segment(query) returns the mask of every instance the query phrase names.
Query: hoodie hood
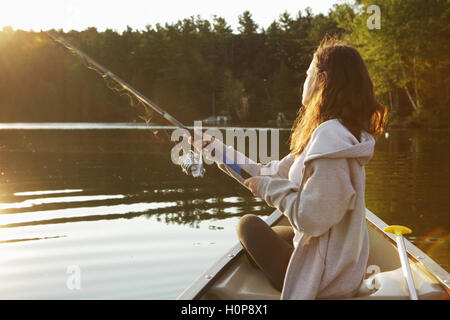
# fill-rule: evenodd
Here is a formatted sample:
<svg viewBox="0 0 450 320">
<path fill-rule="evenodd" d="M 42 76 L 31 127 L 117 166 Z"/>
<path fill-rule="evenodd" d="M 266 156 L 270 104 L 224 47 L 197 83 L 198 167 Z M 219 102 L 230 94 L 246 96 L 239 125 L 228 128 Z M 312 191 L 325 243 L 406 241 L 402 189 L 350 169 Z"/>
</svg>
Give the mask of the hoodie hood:
<svg viewBox="0 0 450 320">
<path fill-rule="evenodd" d="M 356 158 L 361 166 L 365 165 L 373 156 L 375 141 L 374 137 L 365 131 L 362 131 L 361 136 L 361 142 L 337 119 L 333 119 L 324 122 L 317 127 L 313 133 L 307 147 L 306 148 L 305 163 L 318 158 Z"/>
</svg>

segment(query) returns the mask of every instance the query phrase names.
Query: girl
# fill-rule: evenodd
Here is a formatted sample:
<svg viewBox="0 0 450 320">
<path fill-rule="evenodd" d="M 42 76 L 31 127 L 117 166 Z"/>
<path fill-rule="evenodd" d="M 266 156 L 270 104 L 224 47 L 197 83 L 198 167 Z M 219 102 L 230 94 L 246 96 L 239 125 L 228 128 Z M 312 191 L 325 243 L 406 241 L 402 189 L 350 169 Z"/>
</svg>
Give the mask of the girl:
<svg viewBox="0 0 450 320">
<path fill-rule="evenodd" d="M 281 299 L 328 299 L 352 297 L 357 293 L 364 277 L 369 251 L 368 235 L 365 218 L 365 174 L 364 165 L 372 158 L 375 142 L 374 137 L 382 132 L 385 124 L 386 109 L 375 100 L 372 83 L 365 65 L 358 51 L 333 39 L 325 38 L 314 54 L 303 88 L 302 105 L 290 138 L 290 154 L 281 160 L 262 165 L 252 162 L 242 167 L 253 175 L 243 183 L 253 194 L 265 200 L 268 205 L 276 208 L 288 217 L 291 226 L 271 228 L 257 216 L 249 214 L 242 217 L 238 224 L 238 236 L 251 261 L 263 271 L 275 288 L 281 291 Z M 218 163 L 220 168 L 229 174 L 235 176 L 225 165 Z M 272 172 L 263 176 L 262 172 Z"/>
</svg>

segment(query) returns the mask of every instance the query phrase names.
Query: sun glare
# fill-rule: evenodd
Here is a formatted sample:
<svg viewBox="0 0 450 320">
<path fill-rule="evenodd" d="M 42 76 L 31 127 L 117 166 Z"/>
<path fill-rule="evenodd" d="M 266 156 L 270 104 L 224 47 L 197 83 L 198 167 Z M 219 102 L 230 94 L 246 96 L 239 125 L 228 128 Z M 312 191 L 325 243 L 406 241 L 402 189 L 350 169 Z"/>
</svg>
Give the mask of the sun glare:
<svg viewBox="0 0 450 320">
<path fill-rule="evenodd" d="M 38 1 L 24 0 L 0 1 L 0 30 L 7 26 L 11 26 L 14 30 L 35 31 L 54 29 L 62 29 L 66 32 L 72 30 L 84 30 L 89 27 L 95 27 L 100 30 L 108 28 L 120 31 L 126 29 L 127 24 L 135 29 L 145 29 L 146 25 L 173 23 L 180 19 L 188 18 L 193 15 L 199 15 L 205 19 L 211 19 L 215 15 L 223 17 L 236 30 L 238 23 L 238 16 L 246 10 L 250 11 L 260 27 L 268 27 L 272 21 L 278 19 L 280 14 L 287 10 L 294 17 L 300 10 L 304 11 L 308 6 L 316 13 L 320 12 L 326 13 L 333 4 L 333 0 L 320 1 L 312 0 L 305 0 L 300 3 L 290 0 L 281 0 L 260 6 L 259 0 L 229 0 L 227 5 L 218 6 L 216 2 L 205 0 L 192 0 L 188 2 L 181 0 L 167 0 L 163 2 L 134 0 L 129 0 L 126 5 L 121 1 L 105 1 L 72 0 L 64 1 L 42 0 Z"/>
</svg>

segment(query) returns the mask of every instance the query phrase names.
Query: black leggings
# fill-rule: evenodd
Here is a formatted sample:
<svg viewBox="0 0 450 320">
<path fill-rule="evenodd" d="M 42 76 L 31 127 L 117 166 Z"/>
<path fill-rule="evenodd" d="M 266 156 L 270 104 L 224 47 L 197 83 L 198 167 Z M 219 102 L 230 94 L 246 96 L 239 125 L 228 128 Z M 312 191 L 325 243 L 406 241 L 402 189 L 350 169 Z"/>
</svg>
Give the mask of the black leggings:
<svg viewBox="0 0 450 320">
<path fill-rule="evenodd" d="M 274 287 L 281 292 L 287 267 L 294 248 L 292 242 L 294 235 L 293 227 L 287 226 L 279 226 L 269 227 L 262 219 L 255 215 L 251 214 L 247 214 L 240 219 L 238 223 L 237 230 L 239 239 L 246 251 L 250 261 L 263 271 Z"/>
</svg>

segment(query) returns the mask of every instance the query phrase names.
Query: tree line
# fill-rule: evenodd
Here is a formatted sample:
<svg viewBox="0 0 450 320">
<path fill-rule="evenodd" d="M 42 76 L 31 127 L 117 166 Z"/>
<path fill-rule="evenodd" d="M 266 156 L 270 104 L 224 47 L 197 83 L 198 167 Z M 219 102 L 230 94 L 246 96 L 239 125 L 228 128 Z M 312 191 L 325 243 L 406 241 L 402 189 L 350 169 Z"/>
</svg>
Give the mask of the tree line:
<svg viewBox="0 0 450 320">
<path fill-rule="evenodd" d="M 81 31 L 58 32 L 71 42 L 181 121 L 187 123 L 221 113 L 228 113 L 238 122 L 263 122 L 275 119 L 280 111 L 289 119 L 294 119 L 301 104 L 301 88 L 315 49 L 325 34 L 338 35 L 345 42 L 356 47 L 366 61 L 374 83 L 378 99 L 390 109 L 389 122 L 394 125 L 447 126 L 449 119 L 449 28 L 449 6 L 446 0 L 423 0 L 359 1 L 335 4 L 328 14 L 313 14 L 309 8 L 292 16 L 285 11 L 268 28 L 260 28 L 248 10 L 240 14 L 238 30 L 233 30 L 223 17 L 214 16 L 210 21 L 195 15 L 171 24 L 147 25 L 144 30 L 134 30 L 129 27 L 121 33 L 110 29 L 100 32 L 94 27 Z M 6 26 L 0 33 L 0 122 L 67 122 L 90 121 L 103 122 L 140 120 L 138 109 L 130 109 L 130 97 L 107 87 L 98 74 L 86 68 L 83 61 L 40 32 L 16 30 Z M 378 5 L 381 13 L 381 28 L 372 30 L 367 27 L 368 5 Z M 163 123 L 157 116 L 151 121 Z"/>
</svg>

